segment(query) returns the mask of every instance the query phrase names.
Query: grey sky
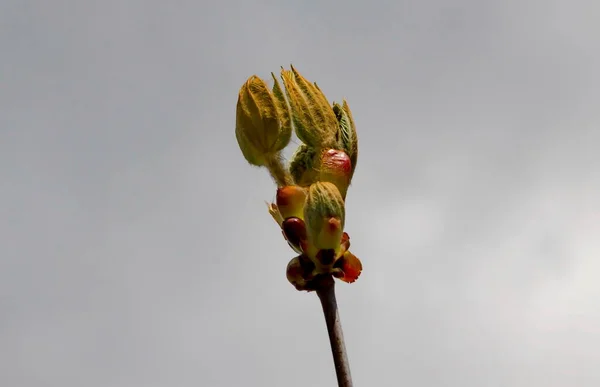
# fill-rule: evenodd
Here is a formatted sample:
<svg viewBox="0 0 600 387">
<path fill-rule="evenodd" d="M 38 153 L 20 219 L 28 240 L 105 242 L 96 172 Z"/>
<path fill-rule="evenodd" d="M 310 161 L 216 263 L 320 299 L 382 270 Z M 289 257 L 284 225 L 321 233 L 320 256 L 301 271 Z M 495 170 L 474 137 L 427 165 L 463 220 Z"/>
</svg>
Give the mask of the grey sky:
<svg viewBox="0 0 600 387">
<path fill-rule="evenodd" d="M 597 278 L 600 271 L 600 159 L 596 150 L 600 141 L 600 51 L 597 1 L 482 1 L 268 2 L 3 0 L 0 11 L 0 385 L 9 387 L 50 386 L 128 387 L 139 386 L 333 386 L 336 382 L 318 298 L 295 291 L 285 278 L 285 266 L 292 255 L 263 204 L 274 197 L 274 187 L 265 171 L 246 165 L 233 135 L 238 87 L 253 73 L 263 77 L 292 62 L 308 79 L 317 81 L 331 101 L 347 97 L 359 129 L 360 161 L 348 196 L 346 228 L 366 269 L 355 285 L 338 284 L 337 291 L 356 386 L 565 387 L 600 386 L 600 285 Z"/>
</svg>

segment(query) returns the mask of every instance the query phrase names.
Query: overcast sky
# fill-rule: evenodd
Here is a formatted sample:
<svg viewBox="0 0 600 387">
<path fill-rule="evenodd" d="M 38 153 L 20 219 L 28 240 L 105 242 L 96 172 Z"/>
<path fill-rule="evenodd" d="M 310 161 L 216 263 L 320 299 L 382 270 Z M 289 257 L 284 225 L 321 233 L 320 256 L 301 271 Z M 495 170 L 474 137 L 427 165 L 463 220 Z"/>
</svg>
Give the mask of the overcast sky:
<svg viewBox="0 0 600 387">
<path fill-rule="evenodd" d="M 285 279 L 285 265 L 294 254 L 284 242 L 263 201 L 274 198 L 274 186 L 265 171 L 245 164 L 233 134 L 238 89 L 250 74 L 266 77 L 292 62 L 306 78 L 316 81 L 331 101 L 347 97 L 356 121 L 360 140 L 359 163 L 348 195 L 346 228 L 365 270 L 354 285 L 338 283 L 337 292 L 355 386 L 478 387 L 594 387 L 600 385 L 600 155 L 600 34 L 598 1 L 490 0 L 380 1 L 128 1 L 2 0 L 0 14 L 0 386 L 121 387 L 335 386 L 335 376 L 322 313 L 316 295 L 297 292 Z"/>
</svg>

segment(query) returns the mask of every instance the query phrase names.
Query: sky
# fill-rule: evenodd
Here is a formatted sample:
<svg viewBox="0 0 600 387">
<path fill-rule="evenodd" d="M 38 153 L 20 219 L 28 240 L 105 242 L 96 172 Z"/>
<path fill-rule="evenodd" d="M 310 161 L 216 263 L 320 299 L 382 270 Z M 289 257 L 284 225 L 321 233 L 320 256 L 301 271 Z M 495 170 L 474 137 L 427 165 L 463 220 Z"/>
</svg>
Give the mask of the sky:
<svg viewBox="0 0 600 387">
<path fill-rule="evenodd" d="M 275 187 L 265 170 L 247 165 L 234 138 L 235 108 L 239 88 L 251 74 L 266 78 L 292 62 L 307 79 L 318 82 L 330 101 L 349 100 L 359 135 L 359 160 L 346 205 L 346 229 L 352 238 L 352 251 L 363 261 L 364 273 L 355 284 L 337 283 L 336 292 L 355 386 L 482 387 L 590 387 L 600 385 L 600 282 L 596 279 L 600 269 L 600 156 L 600 71 L 600 2 L 579 0 L 337 1 L 128 1 L 4 0 L 0 5 L 0 347 L 0 385 L 10 387 L 327 386 L 336 384 L 323 316 L 316 295 L 298 292 L 285 280 L 285 265 L 293 255 L 263 204 L 274 199 Z"/>
</svg>

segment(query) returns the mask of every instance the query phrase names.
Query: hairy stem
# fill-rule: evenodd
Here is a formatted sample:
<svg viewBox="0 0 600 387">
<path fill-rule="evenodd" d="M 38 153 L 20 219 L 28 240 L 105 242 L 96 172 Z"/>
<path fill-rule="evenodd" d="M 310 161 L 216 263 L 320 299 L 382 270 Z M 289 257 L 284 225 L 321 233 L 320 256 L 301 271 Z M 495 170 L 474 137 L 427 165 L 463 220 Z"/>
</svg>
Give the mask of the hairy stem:
<svg viewBox="0 0 600 387">
<path fill-rule="evenodd" d="M 269 156 L 266 161 L 266 166 L 278 187 L 292 185 L 292 179 L 290 174 L 283 164 L 280 154 Z"/>
<path fill-rule="evenodd" d="M 349 364 L 347 356 L 341 324 L 337 304 L 335 293 L 335 284 L 332 276 L 327 276 L 320 283 L 316 291 L 322 306 L 326 322 L 336 373 L 339 387 L 352 387 L 352 382 Z"/>
</svg>

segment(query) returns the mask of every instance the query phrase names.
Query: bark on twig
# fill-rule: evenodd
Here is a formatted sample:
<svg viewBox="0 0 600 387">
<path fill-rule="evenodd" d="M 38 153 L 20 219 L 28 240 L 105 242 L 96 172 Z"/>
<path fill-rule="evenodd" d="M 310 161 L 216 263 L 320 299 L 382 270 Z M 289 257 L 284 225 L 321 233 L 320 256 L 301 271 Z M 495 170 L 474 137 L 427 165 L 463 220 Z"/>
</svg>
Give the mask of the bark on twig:
<svg viewBox="0 0 600 387">
<path fill-rule="evenodd" d="M 316 291 L 322 306 L 325 318 L 333 356 L 338 383 L 338 387 L 352 387 L 352 381 L 350 371 L 339 314 L 337 304 L 335 293 L 335 286 L 334 279 L 330 276 L 328 276 L 320 282 Z"/>
</svg>

